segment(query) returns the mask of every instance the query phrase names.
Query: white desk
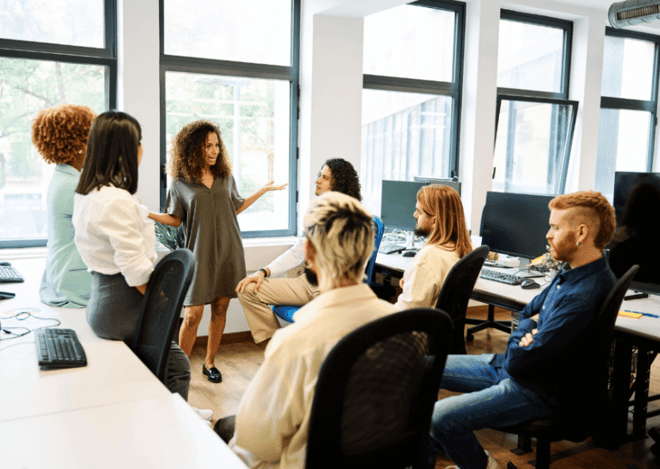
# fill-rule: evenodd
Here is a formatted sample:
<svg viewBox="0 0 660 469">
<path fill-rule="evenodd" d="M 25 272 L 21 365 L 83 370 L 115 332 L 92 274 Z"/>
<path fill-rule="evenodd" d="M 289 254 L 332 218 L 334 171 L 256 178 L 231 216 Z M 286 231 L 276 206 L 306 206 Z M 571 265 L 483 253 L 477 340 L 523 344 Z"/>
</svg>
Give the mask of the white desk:
<svg viewBox="0 0 660 469">
<path fill-rule="evenodd" d="M 38 309 L 37 316 L 60 319 L 60 327 L 74 329 L 85 351 L 88 363 L 87 367 L 42 371 L 38 367 L 34 334 L 15 339 L 0 341 L 0 458 L 2 468 L 84 468 L 150 467 L 203 468 L 213 467 L 245 468 L 244 464 L 177 394 L 172 394 L 133 353 L 123 342 L 102 339 L 96 336 L 87 323 L 84 309 L 52 308 L 38 301 L 38 287 L 45 259 L 13 260 L 12 264 L 26 278 L 24 283 L 0 284 L 0 290 L 15 292 L 16 298 L 0 301 L 0 320 L 3 328 L 9 326 L 42 327 L 53 322 L 34 319 L 22 321 L 7 318 L 19 311 Z M 0 331 L 2 339 L 10 336 Z"/>
<path fill-rule="evenodd" d="M 93 468 L 97 469 L 138 468 L 204 468 L 245 469 L 245 465 L 209 427 L 205 425 L 178 394 L 170 394 L 164 397 L 141 400 L 137 406 L 135 402 L 124 402 L 0 423 L 0 453 L 2 457 L 2 467 L 7 469 L 20 468 Z"/>
</svg>

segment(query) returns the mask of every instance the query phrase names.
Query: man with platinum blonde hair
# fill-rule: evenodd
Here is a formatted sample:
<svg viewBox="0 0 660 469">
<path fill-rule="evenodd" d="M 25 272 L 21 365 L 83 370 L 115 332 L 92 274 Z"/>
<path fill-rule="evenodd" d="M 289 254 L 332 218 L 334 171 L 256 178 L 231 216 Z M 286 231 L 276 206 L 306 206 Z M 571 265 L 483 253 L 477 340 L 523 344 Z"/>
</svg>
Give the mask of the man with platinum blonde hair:
<svg viewBox="0 0 660 469">
<path fill-rule="evenodd" d="M 363 282 L 364 268 L 373 250 L 372 216 L 356 199 L 337 192 L 327 192 L 312 202 L 304 219 L 305 255 L 308 277 L 313 281 L 316 276 L 321 294 L 296 312 L 294 323 L 275 332 L 265 351 L 264 361 L 242 398 L 238 410 L 230 446 L 249 467 L 300 468 L 305 466 L 306 448 L 311 406 L 319 370 L 327 355 L 341 339 L 359 327 L 396 311 L 395 306 L 377 298 L 369 286 Z M 218 421 L 214 429 L 225 439 L 230 439 L 232 416 Z"/>
</svg>

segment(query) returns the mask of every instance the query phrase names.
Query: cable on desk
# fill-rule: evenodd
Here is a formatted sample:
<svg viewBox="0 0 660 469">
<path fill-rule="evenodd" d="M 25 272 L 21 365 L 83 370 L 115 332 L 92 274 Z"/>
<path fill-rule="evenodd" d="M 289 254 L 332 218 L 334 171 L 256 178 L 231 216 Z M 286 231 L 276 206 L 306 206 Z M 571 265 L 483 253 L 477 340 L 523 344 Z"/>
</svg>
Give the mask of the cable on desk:
<svg viewBox="0 0 660 469">
<path fill-rule="evenodd" d="M 14 334 L 10 337 L 0 338 L 0 342 L 15 339 L 26 335 L 36 330 L 53 327 L 61 326 L 61 320 L 54 318 L 45 318 L 36 316 L 29 311 L 23 311 L 4 319 L 14 319 L 21 321 L 32 318 L 40 320 L 53 321 L 57 322 L 54 324 L 47 325 L 32 329 L 22 326 L 2 327 L 1 330 L 9 334 Z M 22 329 L 25 331 L 18 333 L 13 331 L 10 329 Z"/>
</svg>

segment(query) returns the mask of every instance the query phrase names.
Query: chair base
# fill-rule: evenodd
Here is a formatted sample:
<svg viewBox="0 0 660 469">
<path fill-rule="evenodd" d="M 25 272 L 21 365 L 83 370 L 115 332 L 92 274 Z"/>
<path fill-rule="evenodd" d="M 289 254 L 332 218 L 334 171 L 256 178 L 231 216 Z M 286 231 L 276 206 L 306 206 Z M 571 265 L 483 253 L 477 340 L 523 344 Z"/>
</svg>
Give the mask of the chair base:
<svg viewBox="0 0 660 469">
<path fill-rule="evenodd" d="M 471 342 L 474 340 L 474 335 L 475 333 L 488 328 L 493 328 L 508 333 L 512 333 L 512 325 L 511 321 L 495 321 L 494 316 L 494 305 L 488 305 L 488 313 L 487 320 L 484 321 L 477 319 L 466 318 L 466 324 L 477 324 L 473 327 L 468 328 L 466 335 L 466 341 Z"/>
</svg>

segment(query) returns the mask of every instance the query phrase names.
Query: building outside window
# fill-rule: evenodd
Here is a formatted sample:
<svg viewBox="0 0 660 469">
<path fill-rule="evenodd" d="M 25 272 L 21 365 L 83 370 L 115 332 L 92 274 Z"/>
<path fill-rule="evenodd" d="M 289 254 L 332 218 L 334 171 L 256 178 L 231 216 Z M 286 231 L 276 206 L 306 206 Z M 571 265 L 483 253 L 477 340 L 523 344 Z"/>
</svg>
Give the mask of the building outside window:
<svg viewBox="0 0 660 469">
<path fill-rule="evenodd" d="M 577 102 L 568 100 L 572 30 L 572 23 L 556 19 L 502 10 L 500 23 L 497 82 L 498 86 L 496 132 L 492 191 L 546 194 L 560 194 L 564 191 L 578 106 Z"/>
<path fill-rule="evenodd" d="M 595 189 L 611 197 L 613 193 L 615 171 L 647 172 L 652 171 L 657 113 L 658 54 L 660 37 L 631 31 L 608 28 L 606 32 L 601 98 L 601 105 Z"/>
<path fill-rule="evenodd" d="M 162 164 L 166 164 L 172 139 L 183 126 L 195 120 L 204 119 L 216 122 L 220 127 L 225 145 L 232 161 L 232 171 L 242 196 L 248 196 L 270 181 L 290 184 L 285 190 L 269 192 L 238 217 L 243 236 L 270 236 L 295 234 L 295 211 L 297 170 L 298 80 L 300 0 L 244 0 L 239 2 L 228 0 L 161 0 L 162 42 L 161 66 Z M 163 173 L 160 204 L 164 207 L 169 179 Z"/>
<path fill-rule="evenodd" d="M 458 177 L 458 149 L 465 18 L 465 3 L 427 0 L 397 7 L 364 17 L 364 65 L 361 179 L 363 202 L 374 213 L 380 213 L 382 180 L 412 181 L 415 177 L 436 178 Z"/>
<path fill-rule="evenodd" d="M 98 114 L 116 106 L 116 4 L 114 0 L 25 0 L 20 2 L 9 2 L 0 13 L 0 247 L 46 246 L 47 237 L 46 216 L 46 194 L 55 166 L 44 162 L 31 141 L 31 124 L 39 110 L 61 104 L 87 105 Z"/>
</svg>

